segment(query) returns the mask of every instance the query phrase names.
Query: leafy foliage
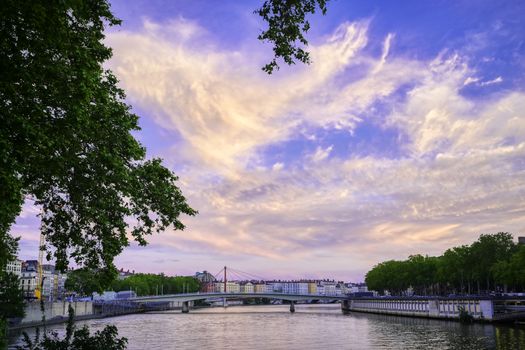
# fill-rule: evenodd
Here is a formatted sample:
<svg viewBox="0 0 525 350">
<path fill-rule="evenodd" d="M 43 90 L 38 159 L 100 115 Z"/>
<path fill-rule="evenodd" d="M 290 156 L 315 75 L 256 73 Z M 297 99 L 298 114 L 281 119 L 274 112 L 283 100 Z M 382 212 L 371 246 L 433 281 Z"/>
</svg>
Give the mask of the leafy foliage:
<svg viewBox="0 0 525 350">
<path fill-rule="evenodd" d="M 146 236 L 173 226 L 176 230 L 185 228 L 179 218 L 180 214 L 195 215 L 176 185 L 177 177 L 162 165 L 159 159 L 145 160 L 145 150 L 130 133 L 139 129 L 136 116 L 124 102 L 124 93 L 117 85 L 117 80 L 112 72 L 103 68 L 103 63 L 111 57 L 111 49 L 103 44 L 105 27 L 121 23 L 112 15 L 108 1 L 43 0 L 31 1 L 5 0 L 0 8 L 0 107 L 2 111 L 0 125 L 0 234 L 4 238 L 20 209 L 24 198 L 29 196 L 42 206 L 42 231 L 45 236 L 48 258 L 55 257 L 57 269 L 66 270 L 70 257 L 80 264 L 110 276 L 115 274 L 113 260 L 129 242 L 127 235 L 128 222 L 133 222 L 131 234 L 142 245 L 146 244 Z"/>
<path fill-rule="evenodd" d="M 520 245 L 510 259 L 506 260 L 502 260 L 493 265 L 491 271 L 497 283 L 503 284 L 509 286 L 517 286 L 521 287 L 521 290 L 525 290 L 525 245 Z"/>
<path fill-rule="evenodd" d="M 0 318 L 24 317 L 24 303 L 22 291 L 20 287 L 20 282 L 18 276 L 9 272 L 0 271 Z"/>
<path fill-rule="evenodd" d="M 307 64 L 310 64 L 310 55 L 301 45 L 307 46 L 308 42 L 304 36 L 310 28 L 310 24 L 306 17 L 307 14 L 314 14 L 318 8 L 324 16 L 327 10 L 327 4 L 328 0 L 266 0 L 262 7 L 255 11 L 264 21 L 268 23 L 268 29 L 262 32 L 258 37 L 259 40 L 273 43 L 273 47 L 274 57 L 271 62 L 265 65 L 262 69 L 269 74 L 279 67 L 277 59 L 282 58 L 285 63 L 290 65 L 295 63 L 294 59 Z"/>
<path fill-rule="evenodd" d="M 388 290 L 393 296 L 402 294 L 411 286 L 415 293 L 420 295 L 437 294 L 486 292 L 508 287 L 509 286 L 516 290 L 525 288 L 525 246 L 518 246 L 513 242 L 512 234 L 501 232 L 496 234 L 485 234 L 480 236 L 478 240 L 469 246 L 461 246 L 448 249 L 440 257 L 432 257 L 417 255 L 410 256 L 406 261 L 387 261 L 374 266 L 367 274 L 365 279 L 369 288 L 383 293 Z"/>
<path fill-rule="evenodd" d="M 24 331 L 23 338 L 24 346 L 18 346 L 17 349 L 44 350 L 111 350 L 122 350 L 126 348 L 127 340 L 125 337 L 119 338 L 116 326 L 110 325 L 106 326 L 102 331 L 98 331 L 92 336 L 87 326 L 77 329 L 74 323 L 74 309 L 69 305 L 69 316 L 66 328 L 66 334 L 62 339 L 57 332 L 53 331 L 48 334 L 45 329 L 41 338 L 38 328 L 33 340 Z"/>
<path fill-rule="evenodd" d="M 7 319 L 9 318 L 24 317 L 24 301 L 19 279 L 15 274 L 4 271 L 4 267 L 0 265 L 0 349 L 4 349 L 7 345 L 7 328 L 8 324 Z"/>
<path fill-rule="evenodd" d="M 146 295 L 153 295 L 162 293 L 167 294 L 188 293 L 200 291 L 200 284 L 198 280 L 193 277 L 186 277 L 182 276 L 170 277 L 162 275 L 148 274 L 136 274 L 123 280 L 116 280 L 111 284 L 114 291 L 134 290 L 139 296 Z"/>
<path fill-rule="evenodd" d="M 0 349 L 6 349 L 7 347 L 7 330 L 8 332 L 7 324 L 7 320 L 2 318 L 0 318 Z"/>
<path fill-rule="evenodd" d="M 83 296 L 91 296 L 93 292 L 100 292 L 104 289 L 101 284 L 100 275 L 95 271 L 85 268 L 81 268 L 68 272 L 67 278 L 65 284 L 65 289 L 68 291 L 73 291 Z"/>
</svg>

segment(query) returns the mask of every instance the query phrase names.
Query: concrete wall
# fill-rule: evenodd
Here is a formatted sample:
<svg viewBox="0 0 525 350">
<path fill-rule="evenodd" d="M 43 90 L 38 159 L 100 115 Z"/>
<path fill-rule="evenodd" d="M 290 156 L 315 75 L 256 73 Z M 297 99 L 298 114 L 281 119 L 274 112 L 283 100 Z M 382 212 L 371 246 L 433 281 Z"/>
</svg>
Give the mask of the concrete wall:
<svg viewBox="0 0 525 350">
<path fill-rule="evenodd" d="M 493 300 L 448 299 L 355 299 L 350 301 L 350 311 L 358 311 L 385 314 L 438 318 L 459 319 L 460 309 L 464 309 L 467 312 L 475 319 L 493 320 L 494 315 Z"/>
<path fill-rule="evenodd" d="M 76 316 L 84 316 L 93 314 L 93 305 L 91 301 L 79 302 L 69 302 L 66 301 L 62 302 L 45 302 L 45 315 L 47 320 L 51 320 L 55 318 L 67 318 L 69 305 L 73 307 Z M 40 302 L 33 302 L 26 305 L 25 311 L 26 315 L 21 322 L 22 324 L 40 322 L 42 318 L 42 313 L 40 309 Z"/>
<path fill-rule="evenodd" d="M 182 307 L 184 302 L 180 301 L 182 302 L 174 301 L 169 302 L 169 304 L 170 308 L 177 308 Z M 193 307 L 194 306 L 194 302 L 193 301 L 189 301 L 188 303 L 189 307 Z"/>
</svg>

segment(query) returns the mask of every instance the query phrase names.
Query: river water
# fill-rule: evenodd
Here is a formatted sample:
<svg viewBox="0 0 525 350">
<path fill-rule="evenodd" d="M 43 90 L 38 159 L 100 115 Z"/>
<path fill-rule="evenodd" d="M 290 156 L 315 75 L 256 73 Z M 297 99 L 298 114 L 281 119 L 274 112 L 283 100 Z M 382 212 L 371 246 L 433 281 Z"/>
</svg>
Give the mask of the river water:
<svg viewBox="0 0 525 350">
<path fill-rule="evenodd" d="M 119 335 L 129 339 L 128 349 L 248 349 L 252 350 L 265 349 L 277 350 L 284 349 L 354 349 L 358 350 L 381 349 L 525 349 L 525 327 L 484 324 L 463 325 L 458 322 L 356 313 L 343 315 L 338 304 L 322 304 L 320 305 L 296 305 L 296 313 L 290 314 L 288 305 L 240 306 L 221 307 L 191 310 L 189 314 L 183 314 L 178 311 L 155 312 L 79 322 L 78 325 L 88 324 L 93 331 L 102 329 L 106 324 L 113 324 L 118 327 Z M 13 345 L 20 340 L 19 335 L 13 335 L 10 340 Z M 59 333 L 64 331 L 64 325 L 55 326 Z"/>
</svg>

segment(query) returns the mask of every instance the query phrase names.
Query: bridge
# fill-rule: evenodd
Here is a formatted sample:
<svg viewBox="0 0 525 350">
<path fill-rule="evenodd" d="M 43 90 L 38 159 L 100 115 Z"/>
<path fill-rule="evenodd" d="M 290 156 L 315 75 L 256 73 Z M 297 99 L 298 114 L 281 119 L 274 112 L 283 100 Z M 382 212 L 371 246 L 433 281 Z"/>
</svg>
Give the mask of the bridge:
<svg viewBox="0 0 525 350">
<path fill-rule="evenodd" d="M 193 301 L 209 299 L 224 299 L 222 300 L 233 299 L 264 298 L 270 299 L 285 300 L 290 302 L 290 312 L 295 312 L 295 304 L 297 301 L 318 300 L 337 301 L 341 301 L 343 312 L 348 308 L 348 302 L 349 298 L 346 296 L 338 296 L 311 294 L 292 294 L 267 292 L 261 293 L 236 293 L 214 292 L 208 293 L 191 293 L 164 295 L 148 296 L 135 297 L 127 300 L 137 302 L 158 302 L 162 301 L 169 302 L 182 302 L 182 313 L 189 313 L 189 302 Z"/>
</svg>

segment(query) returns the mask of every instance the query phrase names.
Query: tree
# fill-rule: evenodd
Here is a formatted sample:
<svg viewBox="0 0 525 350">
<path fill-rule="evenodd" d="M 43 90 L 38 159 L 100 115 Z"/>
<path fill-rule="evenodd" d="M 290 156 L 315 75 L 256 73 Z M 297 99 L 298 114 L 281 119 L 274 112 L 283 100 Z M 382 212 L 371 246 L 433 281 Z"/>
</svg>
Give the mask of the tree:
<svg viewBox="0 0 525 350">
<path fill-rule="evenodd" d="M 41 338 L 38 327 L 33 341 L 24 331 L 23 335 L 24 347 L 18 346 L 17 349 L 46 350 L 66 350 L 70 349 L 81 350 L 97 350 L 101 349 L 108 350 L 122 350 L 126 348 L 127 338 L 119 338 L 117 328 L 112 325 L 107 325 L 102 331 L 98 331 L 91 335 L 88 327 L 84 326 L 77 330 L 74 321 L 74 311 L 70 304 L 68 310 L 69 315 L 64 338 L 60 337 L 56 331 L 49 334 L 45 330 L 45 321 L 44 324 L 44 332 Z"/>
<path fill-rule="evenodd" d="M 409 263 L 406 261 L 401 261 L 391 260 L 389 261 L 383 262 L 377 265 L 365 275 L 365 281 L 369 289 L 378 291 L 382 294 L 388 290 L 391 295 L 401 295 L 410 286 L 411 278 L 409 274 Z"/>
<path fill-rule="evenodd" d="M 200 283 L 195 277 L 183 276 L 170 277 L 162 275 L 148 274 L 136 274 L 123 280 L 115 280 L 112 284 L 112 290 L 117 291 L 134 290 L 139 296 L 146 295 L 153 295 L 159 293 L 170 294 L 196 292 L 200 290 Z"/>
<path fill-rule="evenodd" d="M 91 296 L 93 292 L 101 292 L 103 288 L 97 275 L 97 272 L 86 268 L 83 268 L 68 272 L 67 277 L 65 284 L 65 289 L 70 292 L 75 292 L 81 295 L 86 296 Z"/>
<path fill-rule="evenodd" d="M 103 64 L 111 55 L 111 49 L 103 45 L 104 27 L 121 23 L 111 14 L 108 1 L 41 0 L 31 1 L 6 0 L 0 9 L 0 71 L 0 108 L 2 112 L 0 126 L 0 188 L 9 195 L 1 197 L 0 235 L 4 236 L 20 210 L 24 198 L 30 197 L 43 208 L 41 217 L 48 258 L 54 257 L 59 271 L 67 268 L 69 258 L 73 258 L 77 263 L 102 272 L 114 271 L 113 259 L 130 243 L 127 237 L 128 221 L 133 220 L 131 234 L 142 245 L 146 244 L 145 236 L 165 230 L 169 225 L 181 230 L 185 227 L 179 219 L 180 214 L 195 215 L 196 211 L 189 206 L 176 184 L 177 177 L 162 165 L 159 159 L 146 160 L 145 150 L 130 132 L 138 130 L 137 118 L 124 101 L 125 96 L 112 72 L 103 68 Z"/>
<path fill-rule="evenodd" d="M 268 23 L 268 29 L 264 31 L 259 35 L 258 39 L 262 41 L 267 41 L 273 43 L 274 58 L 261 69 L 270 74 L 276 69 L 280 69 L 276 59 L 281 58 L 286 64 L 290 65 L 295 63 L 294 59 L 306 64 L 310 64 L 310 54 L 299 45 L 307 46 L 308 42 L 304 36 L 310 28 L 310 24 L 306 17 L 308 13 L 314 14 L 318 8 L 324 16 L 327 10 L 327 4 L 328 0 L 266 0 L 262 7 L 255 11 L 264 21 Z"/>
<path fill-rule="evenodd" d="M 418 254 L 409 256 L 407 261 L 407 265 L 409 280 L 409 284 L 413 287 L 415 294 L 422 295 L 428 295 L 432 287 L 437 281 L 437 258 L 425 256 Z"/>
<path fill-rule="evenodd" d="M 441 257 L 439 267 L 440 280 L 450 286 L 457 291 L 463 292 L 471 293 L 471 285 L 473 280 L 474 260 L 470 246 L 462 246 L 456 247 L 446 250 L 445 252 Z"/>
<path fill-rule="evenodd" d="M 520 288 L 522 291 L 525 290 L 525 245 L 520 245 L 516 250 L 510 260 L 511 269 L 514 271 L 515 286 Z"/>
<path fill-rule="evenodd" d="M 525 245 L 521 245 L 516 248 L 514 254 L 508 257 L 508 259 L 499 261 L 492 266 L 491 272 L 496 283 L 503 285 L 505 290 L 510 286 L 514 290 L 525 290 Z"/>
<path fill-rule="evenodd" d="M 9 318 L 24 317 L 24 302 L 21 289 L 20 288 L 20 283 L 18 278 L 15 274 L 1 270 L 0 271 L 0 349 L 3 349 L 7 344 L 5 345 L 7 325 L 7 319 Z"/>
<path fill-rule="evenodd" d="M 114 271 L 113 259 L 130 243 L 126 235 L 129 218 L 133 219 L 132 236 L 142 245 L 146 244 L 146 236 L 173 226 L 176 230 L 185 228 L 179 218 L 180 214 L 195 215 L 196 211 L 189 206 L 176 184 L 177 177 L 162 165 L 159 159 L 146 160 L 145 150 L 132 135 L 132 131 L 139 130 L 136 116 L 124 101 L 125 96 L 112 72 L 103 68 L 103 63 L 111 57 L 111 49 L 103 44 L 105 27 L 117 25 L 121 22 L 111 14 L 108 0 L 86 1 L 5 0 L 0 9 L 0 109 L 0 237 L 4 243 L 0 249 L 0 264 L 6 251 L 13 251 L 13 241 L 8 232 L 26 198 L 31 198 L 44 209 L 41 216 L 48 258 L 55 257 L 58 270 L 65 270 L 71 257 L 79 264 L 101 271 L 107 270 L 109 277 Z M 275 59 L 279 57 L 289 64 L 295 59 L 308 64 L 310 55 L 295 43 L 308 44 L 304 36 L 311 26 L 304 17 L 318 8 L 325 14 L 327 0 L 268 0 L 257 12 L 270 26 L 258 38 L 274 43 L 275 58 L 265 69 L 269 72 L 278 67 Z"/>
<path fill-rule="evenodd" d="M 5 315 L 8 317 L 20 317 L 24 316 L 22 291 L 20 287 L 20 283 L 19 279 L 15 274 L 8 272 L 1 271 L 0 274 L 0 315 Z"/>
<path fill-rule="evenodd" d="M 448 249 L 439 257 L 431 257 L 418 254 L 409 256 L 406 261 L 385 261 L 374 266 L 366 275 L 365 281 L 370 289 L 383 293 L 387 290 L 392 294 L 402 294 L 408 287 L 412 287 L 415 293 L 427 295 L 457 293 L 466 293 L 471 294 L 475 281 L 480 293 L 480 283 L 486 281 L 487 290 L 496 283 L 513 286 L 516 290 L 525 288 L 525 246 L 516 246 L 510 233 L 500 232 L 495 234 L 482 234 L 473 244 L 455 247 Z"/>
<path fill-rule="evenodd" d="M 8 262 L 14 260 L 18 246 L 18 239 L 15 239 L 8 234 L 7 231 L 0 231 L 0 349 L 7 348 L 7 330 L 8 324 L 7 320 L 10 318 L 22 317 L 24 314 L 24 301 L 19 279 L 15 274 L 10 273 L 5 270 Z M 0 186 L 0 193 L 3 191 Z"/>
<path fill-rule="evenodd" d="M 516 247 L 511 234 L 506 232 L 500 232 L 495 234 L 481 234 L 477 241 L 472 244 L 470 248 L 474 259 L 476 263 L 474 265 L 474 271 L 479 293 L 481 283 L 484 283 L 487 291 L 491 291 L 491 282 L 493 278 L 491 271 L 492 267 L 499 261 L 505 260 L 509 258 L 515 250 Z"/>
</svg>

